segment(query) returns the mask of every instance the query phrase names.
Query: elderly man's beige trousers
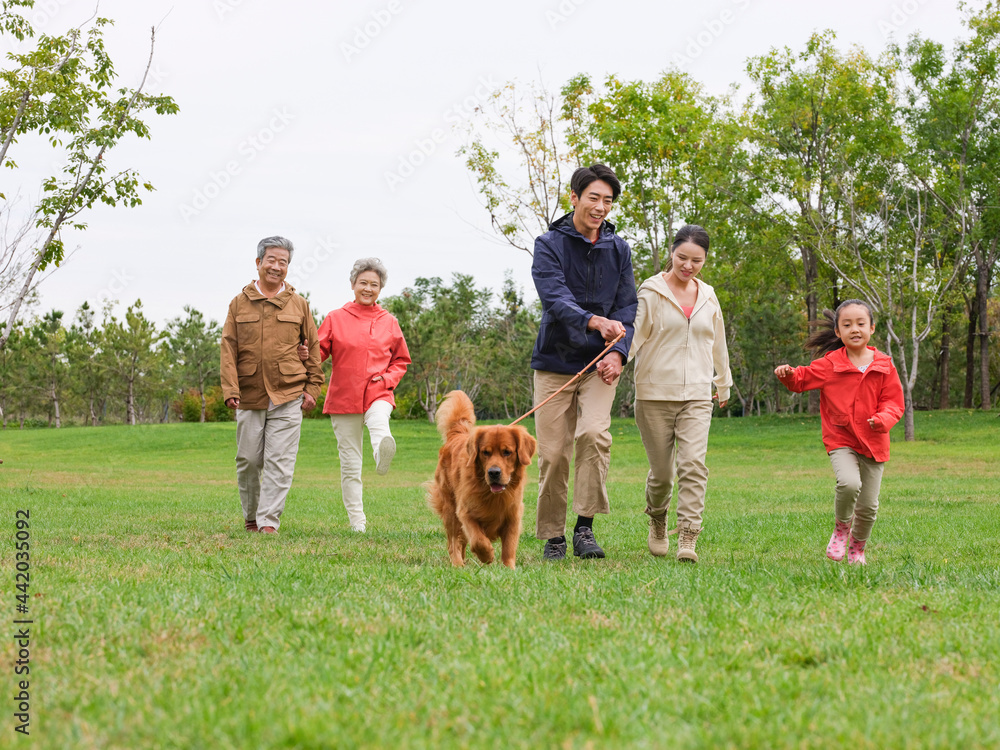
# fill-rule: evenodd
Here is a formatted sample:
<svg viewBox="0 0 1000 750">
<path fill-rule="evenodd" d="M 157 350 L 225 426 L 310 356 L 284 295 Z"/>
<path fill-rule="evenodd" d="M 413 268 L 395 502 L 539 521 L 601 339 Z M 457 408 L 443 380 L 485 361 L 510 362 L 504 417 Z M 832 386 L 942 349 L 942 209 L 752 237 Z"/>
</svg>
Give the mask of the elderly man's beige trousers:
<svg viewBox="0 0 1000 750">
<path fill-rule="evenodd" d="M 292 401 L 268 409 L 254 410 L 237 410 L 237 453 L 236 457 L 238 485 L 245 521 L 256 521 L 258 528 L 266 526 L 278 528 L 288 492 L 292 482 L 300 436 L 302 395 Z"/>
</svg>

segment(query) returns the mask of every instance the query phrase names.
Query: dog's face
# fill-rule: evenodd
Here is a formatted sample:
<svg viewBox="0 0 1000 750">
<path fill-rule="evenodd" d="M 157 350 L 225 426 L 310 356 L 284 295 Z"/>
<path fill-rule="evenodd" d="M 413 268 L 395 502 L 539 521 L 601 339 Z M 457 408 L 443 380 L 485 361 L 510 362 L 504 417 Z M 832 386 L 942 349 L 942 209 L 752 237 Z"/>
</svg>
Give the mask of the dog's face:
<svg viewBox="0 0 1000 750">
<path fill-rule="evenodd" d="M 477 465 L 477 474 L 494 493 L 504 492 L 512 480 L 523 475 L 523 468 L 530 464 L 536 449 L 536 441 L 523 426 L 501 426 L 477 427 L 470 435 L 468 445 L 469 460 Z"/>
</svg>

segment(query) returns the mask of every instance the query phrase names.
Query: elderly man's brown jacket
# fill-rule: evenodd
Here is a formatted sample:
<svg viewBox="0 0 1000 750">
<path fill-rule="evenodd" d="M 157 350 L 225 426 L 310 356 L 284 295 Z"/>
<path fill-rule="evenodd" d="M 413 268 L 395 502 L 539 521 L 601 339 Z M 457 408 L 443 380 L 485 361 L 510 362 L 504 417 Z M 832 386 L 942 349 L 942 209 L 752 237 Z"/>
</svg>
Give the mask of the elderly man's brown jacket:
<svg viewBox="0 0 1000 750">
<path fill-rule="evenodd" d="M 316 326 L 307 302 L 286 281 L 284 290 L 273 298 L 265 298 L 251 281 L 230 303 L 221 338 L 221 381 L 224 400 L 239 398 L 239 409 L 268 409 L 270 401 L 278 405 L 294 400 L 305 392 L 319 400 L 323 380 Z M 301 342 L 308 343 L 310 354 L 308 361 L 303 363 L 299 358 L 296 349 Z"/>
</svg>

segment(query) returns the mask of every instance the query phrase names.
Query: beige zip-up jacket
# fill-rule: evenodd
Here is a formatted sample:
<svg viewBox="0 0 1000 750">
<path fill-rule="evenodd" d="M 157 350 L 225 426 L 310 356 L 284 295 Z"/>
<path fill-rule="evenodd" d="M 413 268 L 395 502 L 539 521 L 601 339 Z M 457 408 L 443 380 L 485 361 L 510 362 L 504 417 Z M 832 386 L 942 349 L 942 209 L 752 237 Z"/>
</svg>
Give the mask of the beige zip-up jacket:
<svg viewBox="0 0 1000 750">
<path fill-rule="evenodd" d="M 638 304 L 634 333 L 629 358 L 635 358 L 636 399 L 670 401 L 711 400 L 713 382 L 721 403 L 729 400 L 732 380 L 722 311 L 713 287 L 695 278 L 699 291 L 690 320 L 685 315 L 662 274 L 658 274 L 643 282 L 638 291 Z"/>
</svg>

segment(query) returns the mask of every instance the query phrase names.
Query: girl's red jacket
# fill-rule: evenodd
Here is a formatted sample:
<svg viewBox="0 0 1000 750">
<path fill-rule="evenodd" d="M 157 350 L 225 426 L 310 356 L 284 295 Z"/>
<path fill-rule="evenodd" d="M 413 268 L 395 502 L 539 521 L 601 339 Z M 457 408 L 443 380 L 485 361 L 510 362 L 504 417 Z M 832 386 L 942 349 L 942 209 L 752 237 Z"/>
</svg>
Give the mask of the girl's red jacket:
<svg viewBox="0 0 1000 750">
<path fill-rule="evenodd" d="M 903 391 L 899 377 L 890 357 L 868 346 L 874 353 L 874 360 L 863 373 L 849 360 L 845 347 L 834 351 L 806 366 L 794 368 L 788 376 L 779 379 L 790 391 L 799 392 L 817 389 L 821 391 L 820 405 L 823 443 L 828 453 L 837 448 L 848 447 L 881 463 L 889 459 L 889 432 L 903 414 L 904 406 Z M 868 418 L 874 418 L 874 429 L 868 425 Z"/>
</svg>

